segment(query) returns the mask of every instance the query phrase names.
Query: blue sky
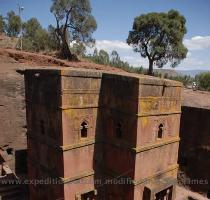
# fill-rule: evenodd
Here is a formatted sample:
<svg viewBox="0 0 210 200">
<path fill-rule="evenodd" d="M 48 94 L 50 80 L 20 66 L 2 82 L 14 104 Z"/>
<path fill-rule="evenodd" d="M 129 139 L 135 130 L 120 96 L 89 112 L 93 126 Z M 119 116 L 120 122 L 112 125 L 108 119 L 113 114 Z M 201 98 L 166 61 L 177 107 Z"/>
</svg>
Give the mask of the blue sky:
<svg viewBox="0 0 210 200">
<path fill-rule="evenodd" d="M 93 34 L 96 41 L 96 47 L 100 49 L 102 48 L 110 52 L 114 49 L 118 51 L 122 59 L 135 66 L 142 66 L 147 67 L 147 60 L 141 58 L 139 54 L 133 52 L 131 47 L 128 46 L 125 42 L 129 31 L 132 27 L 134 17 L 150 12 L 165 12 L 171 9 L 175 9 L 177 10 L 186 17 L 187 22 L 186 26 L 188 31 L 185 36 L 184 43 L 187 47 L 189 51 L 187 58 L 176 68 L 179 69 L 206 69 L 210 70 L 210 27 L 209 23 L 210 17 L 210 0 L 113 0 L 108 0 L 104 1 L 100 0 L 91 0 L 92 12 L 97 21 L 98 27 L 97 31 Z M 38 0 L 34 1 L 30 0 L 0 0 L 0 14 L 5 15 L 10 10 L 18 11 L 17 6 L 18 3 L 25 8 L 22 16 L 23 20 L 27 20 L 32 17 L 36 17 L 44 27 L 55 23 L 54 17 L 50 12 L 51 0 Z"/>
</svg>

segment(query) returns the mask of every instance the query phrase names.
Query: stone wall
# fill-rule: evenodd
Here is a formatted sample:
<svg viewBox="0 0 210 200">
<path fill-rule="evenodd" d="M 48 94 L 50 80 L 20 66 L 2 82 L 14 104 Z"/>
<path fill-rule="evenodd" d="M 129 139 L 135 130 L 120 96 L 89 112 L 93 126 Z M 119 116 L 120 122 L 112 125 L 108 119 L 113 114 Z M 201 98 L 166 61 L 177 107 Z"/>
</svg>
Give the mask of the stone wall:
<svg viewBox="0 0 210 200">
<path fill-rule="evenodd" d="M 27 149 L 26 140 L 26 132 L 27 130 L 25 118 L 25 112 L 24 77 L 19 74 L 15 71 L 19 65 L 15 63 L 15 61 L 11 59 L 11 63 L 6 63 L 6 58 L 1 56 L 0 57 L 0 148 L 5 154 L 7 153 L 9 157 L 6 162 L 14 172 L 18 175 L 26 172 L 26 147 Z"/>
<path fill-rule="evenodd" d="M 206 194 L 210 188 L 210 120 L 210 110 L 201 108 L 190 107 L 182 106 L 182 112 L 180 130 L 180 137 L 181 139 L 180 143 L 179 156 L 179 161 L 181 172 L 185 174 L 183 179 L 181 173 L 179 178 L 182 183 L 190 187 L 192 190 Z"/>
</svg>

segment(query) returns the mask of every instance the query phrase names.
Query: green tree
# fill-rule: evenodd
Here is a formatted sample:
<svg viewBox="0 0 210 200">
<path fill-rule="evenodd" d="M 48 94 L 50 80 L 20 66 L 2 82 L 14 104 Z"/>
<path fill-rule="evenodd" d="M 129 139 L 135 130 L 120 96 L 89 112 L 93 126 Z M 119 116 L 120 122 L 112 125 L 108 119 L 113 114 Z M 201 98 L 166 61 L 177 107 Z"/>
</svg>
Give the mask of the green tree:
<svg viewBox="0 0 210 200">
<path fill-rule="evenodd" d="M 128 35 L 127 43 L 133 47 L 135 52 L 139 52 L 143 58 L 148 58 L 149 62 L 149 67 L 148 74 L 151 75 L 153 74 L 153 65 L 155 64 L 160 68 L 169 62 L 171 63 L 171 67 L 174 67 L 178 65 L 182 59 L 186 58 L 187 50 L 183 44 L 183 39 L 184 35 L 187 31 L 185 25 L 186 21 L 184 16 L 180 15 L 178 11 L 171 10 L 167 13 L 151 13 L 138 16 L 134 20 L 133 26 L 133 30 L 129 32 L 129 37 Z"/>
<path fill-rule="evenodd" d="M 115 50 L 114 49 L 111 53 L 111 61 L 110 59 L 111 65 L 117 65 L 115 66 L 119 65 L 120 61 L 121 61 L 120 58 L 120 57 L 117 51 Z"/>
<path fill-rule="evenodd" d="M 183 83 L 184 87 L 185 86 L 191 85 L 194 80 L 195 79 L 188 75 L 176 75 L 178 76 L 174 76 L 168 77 L 169 79 L 178 81 Z"/>
<path fill-rule="evenodd" d="M 23 24 L 23 33 L 24 37 L 30 38 L 34 38 L 34 35 L 37 30 L 42 28 L 41 24 L 39 22 L 36 18 L 32 18 L 30 19 L 26 22 Z"/>
<path fill-rule="evenodd" d="M 0 33 L 4 33 L 5 31 L 5 23 L 4 19 L 2 15 L 0 15 Z"/>
<path fill-rule="evenodd" d="M 17 14 L 16 16 L 14 11 L 11 11 L 7 13 L 7 20 L 6 29 L 7 35 L 11 37 L 15 37 L 18 36 L 19 32 L 20 34 L 21 26 L 21 20 L 19 16 Z"/>
<path fill-rule="evenodd" d="M 109 54 L 104 50 L 100 50 L 98 56 L 99 63 L 102 64 L 108 65 L 110 61 L 109 60 Z"/>
<path fill-rule="evenodd" d="M 98 50 L 99 49 L 95 48 L 93 53 L 93 57 L 92 55 L 94 61 L 97 63 L 98 63 Z"/>
<path fill-rule="evenodd" d="M 99 49 L 95 48 L 93 53 L 93 57 L 97 57 L 98 55 L 98 50 Z"/>
<path fill-rule="evenodd" d="M 204 72 L 206 73 L 202 73 L 196 76 L 195 78 L 198 82 L 199 86 L 199 88 L 205 90 L 210 91 L 210 72 Z"/>
<path fill-rule="evenodd" d="M 53 25 L 49 25 L 48 28 L 48 35 L 49 33 L 48 41 L 48 45 L 51 50 L 59 50 L 60 44 L 58 39 L 56 35 L 56 30 L 54 26 Z"/>
<path fill-rule="evenodd" d="M 32 18 L 27 21 L 27 22 L 23 24 L 23 49 L 31 51 L 35 51 L 37 52 L 43 50 L 45 50 L 49 48 L 49 36 L 48 32 L 44 29 L 43 29 L 41 25 L 36 18 Z"/>
<path fill-rule="evenodd" d="M 144 69 L 141 65 L 141 67 L 134 68 L 136 69 L 136 72 L 134 73 L 143 74 L 144 74 Z"/>
<path fill-rule="evenodd" d="M 91 14 L 91 6 L 89 0 L 52 0 L 53 2 L 51 9 L 51 11 L 54 15 L 56 20 L 56 34 L 58 39 L 60 43 L 60 49 L 64 58 L 69 59 L 76 59 L 72 53 L 69 47 L 69 43 L 73 41 L 82 42 L 86 44 L 90 44 L 94 42 L 93 38 L 92 37 L 92 33 L 96 30 L 97 26 L 96 22 L 94 18 Z"/>
<path fill-rule="evenodd" d="M 100 63 L 99 59 L 98 50 L 99 49 L 95 48 L 92 56 L 91 55 L 91 60 L 96 63 Z"/>
<path fill-rule="evenodd" d="M 77 42 L 76 44 L 75 42 L 71 48 L 72 53 L 78 56 L 84 56 L 86 51 L 86 49 L 85 45 L 81 42 Z"/>
<path fill-rule="evenodd" d="M 140 67 L 136 67 L 130 66 L 128 62 L 125 62 L 121 60 L 119 54 L 114 49 L 111 54 L 109 59 L 109 54 L 104 50 L 100 50 L 99 53 L 96 47 L 92 55 L 91 54 L 86 57 L 87 58 L 96 63 L 101 64 L 108 64 L 114 67 L 117 67 L 131 73 L 145 74 L 145 70 L 142 66 Z"/>
<path fill-rule="evenodd" d="M 47 50 L 49 46 L 48 43 L 48 37 L 49 37 L 48 33 L 45 29 L 41 28 L 42 29 L 37 29 L 34 35 L 34 43 L 35 51 L 42 51 Z"/>
</svg>

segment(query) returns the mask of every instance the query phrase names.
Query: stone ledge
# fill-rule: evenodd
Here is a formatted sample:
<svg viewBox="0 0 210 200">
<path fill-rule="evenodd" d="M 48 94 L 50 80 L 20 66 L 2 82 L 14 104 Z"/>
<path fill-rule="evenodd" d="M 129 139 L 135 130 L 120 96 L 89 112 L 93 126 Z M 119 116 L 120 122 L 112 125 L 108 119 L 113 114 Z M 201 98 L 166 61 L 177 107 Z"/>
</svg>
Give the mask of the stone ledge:
<svg viewBox="0 0 210 200">
<path fill-rule="evenodd" d="M 113 177 L 113 179 L 123 178 L 127 178 L 132 185 L 136 186 L 155 179 L 155 178 L 159 176 L 167 173 L 178 169 L 180 165 L 176 164 L 168 167 L 167 169 L 157 172 L 155 175 L 138 180 L 130 179 L 132 178 L 124 176 L 124 174 L 120 174 L 111 170 L 107 169 L 104 169 L 105 173 L 105 174 L 109 175 Z M 87 177 L 95 175 L 95 174 L 94 170 L 92 170 L 88 172 L 84 172 L 80 174 L 82 175 L 78 175 L 74 177 L 70 177 L 66 178 L 59 177 L 59 180 L 64 184 L 76 181 Z"/>
<path fill-rule="evenodd" d="M 135 186 L 142 184 L 149 181 L 153 181 L 156 178 L 164 174 L 177 170 L 179 168 L 179 164 L 176 164 L 168 166 L 168 168 L 155 173 L 153 176 L 149 176 L 145 178 L 138 180 L 133 179 L 125 175 L 129 172 L 121 174 L 115 171 L 108 169 L 103 166 L 100 167 L 103 168 L 104 174 L 105 174 L 114 178 L 113 179 L 125 178 L 128 179 L 129 183 L 131 184 Z M 91 171 L 84 171 L 79 175 L 77 175 L 73 177 L 57 177 L 53 176 L 54 179 L 59 180 L 57 181 L 61 184 L 65 184 L 73 182 L 87 177 L 94 176 L 95 174 L 94 170 L 89 170 Z M 33 162 L 33 165 L 41 166 L 47 169 L 46 167 L 41 164 L 37 162 Z"/>
<path fill-rule="evenodd" d="M 92 78 L 96 78 L 101 79 L 103 74 L 101 71 L 99 71 L 91 69 L 72 69 L 64 68 L 60 70 L 59 69 L 59 74 L 60 76 L 73 77 L 77 77 Z"/>
<path fill-rule="evenodd" d="M 71 145 L 64 146 L 60 146 L 60 150 L 65 151 L 67 151 L 82 147 L 90 145 L 97 143 L 104 143 L 106 144 L 115 146 L 115 147 L 127 149 L 129 151 L 136 154 L 146 151 L 156 148 L 166 145 L 179 142 L 180 140 L 180 138 L 178 137 L 173 137 L 175 138 L 164 140 L 164 139 L 155 143 L 151 144 L 144 145 L 139 147 L 133 148 L 128 145 L 120 143 L 110 142 L 111 141 L 107 142 L 106 140 L 88 140 L 87 142 L 79 143 Z"/>
<path fill-rule="evenodd" d="M 122 111 L 118 109 L 114 108 L 110 108 L 100 105 L 96 104 L 79 106 L 61 106 L 59 101 L 58 104 L 55 106 L 53 106 L 49 104 L 43 104 L 41 103 L 33 104 L 34 108 L 36 106 L 41 106 L 45 107 L 49 109 L 60 111 L 75 109 L 105 109 L 116 112 L 119 112 L 120 114 L 127 115 L 134 117 L 139 117 L 156 116 L 161 116 L 168 115 L 181 114 L 181 110 L 173 110 L 166 112 L 162 112 L 158 111 L 154 112 L 137 112 L 136 110 L 136 113 Z M 32 105 L 32 101 L 26 99 L 26 103 L 29 108 Z"/>
<path fill-rule="evenodd" d="M 98 94 L 99 96 L 100 92 L 100 89 L 96 90 L 92 89 L 64 89 L 61 91 L 61 95 L 68 94 Z"/>
<path fill-rule="evenodd" d="M 146 112 L 139 114 L 136 115 L 139 117 L 144 117 L 155 116 L 159 116 L 170 115 L 181 114 L 181 110 L 176 110 L 178 111 L 168 112 Z"/>
<path fill-rule="evenodd" d="M 93 170 L 90 170 L 92 171 L 82 173 L 81 175 L 78 175 L 74 177 L 70 177 L 66 178 L 59 177 L 59 178 L 61 182 L 61 183 L 66 184 L 67 183 L 76 181 L 81 179 L 84 178 L 91 176 L 93 176 L 95 174 Z"/>
<path fill-rule="evenodd" d="M 139 181 L 134 181 L 134 184 L 135 186 L 146 182 L 150 180 L 156 179 L 155 178 L 167 173 L 173 171 L 178 170 L 179 166 L 180 165 L 176 164 L 171 166 L 165 170 L 160 171 L 154 175 L 146 178 L 145 179 L 137 180 Z"/>
<path fill-rule="evenodd" d="M 63 111 L 63 110 L 78 109 L 96 109 L 101 108 L 97 105 L 84 105 L 82 106 L 62 106 L 58 107 Z"/>
<path fill-rule="evenodd" d="M 59 149 L 65 152 L 66 151 L 72 150 L 75 149 L 82 147 L 88 146 L 96 143 L 95 139 L 91 139 L 91 140 L 84 141 L 80 143 L 77 143 L 72 145 L 60 146 Z M 98 140 L 97 142 L 99 142 Z"/>
<path fill-rule="evenodd" d="M 28 136 L 29 138 L 33 140 L 34 139 L 39 142 L 43 143 L 62 152 L 64 152 L 79 148 L 87 146 L 96 144 L 97 143 L 112 145 L 115 147 L 125 149 L 131 152 L 136 154 L 156 148 L 166 145 L 179 142 L 180 141 L 180 137 L 175 137 L 165 140 L 164 139 L 154 143 L 150 144 L 143 145 L 135 148 L 133 148 L 127 144 L 121 143 L 116 143 L 116 141 L 108 141 L 108 142 L 104 139 L 98 140 L 92 139 L 88 139 L 84 141 L 81 141 L 81 142 L 69 145 L 61 146 L 52 143 L 48 143 L 44 141 L 41 141 L 40 138 L 31 136 Z"/>
<path fill-rule="evenodd" d="M 140 147 L 134 148 L 132 148 L 135 153 L 139 153 L 150 150 L 156 148 L 170 144 L 179 142 L 180 141 L 180 137 L 173 137 L 175 138 L 164 140 L 164 139 L 160 141 L 150 144 L 144 145 Z"/>
</svg>

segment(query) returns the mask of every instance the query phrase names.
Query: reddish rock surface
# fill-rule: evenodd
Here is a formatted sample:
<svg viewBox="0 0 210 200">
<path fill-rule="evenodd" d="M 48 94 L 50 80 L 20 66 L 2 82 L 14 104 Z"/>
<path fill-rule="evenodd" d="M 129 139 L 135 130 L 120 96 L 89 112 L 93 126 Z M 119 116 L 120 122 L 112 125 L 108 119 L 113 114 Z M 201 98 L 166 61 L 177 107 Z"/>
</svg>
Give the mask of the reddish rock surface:
<svg viewBox="0 0 210 200">
<path fill-rule="evenodd" d="M 184 89 L 183 92 L 183 101 L 182 106 L 193 107 L 208 109 L 210 109 L 210 92 L 202 91 L 194 91 L 191 89 Z"/>
</svg>

